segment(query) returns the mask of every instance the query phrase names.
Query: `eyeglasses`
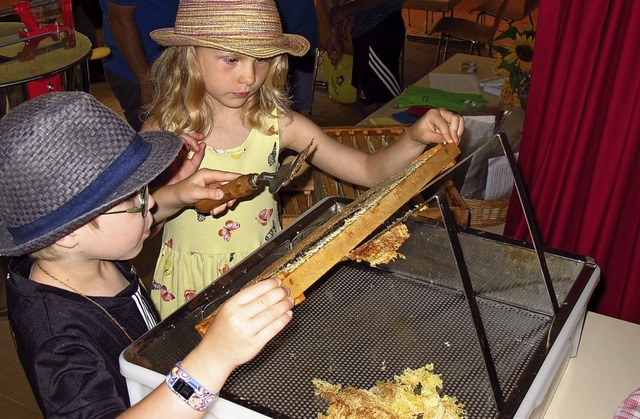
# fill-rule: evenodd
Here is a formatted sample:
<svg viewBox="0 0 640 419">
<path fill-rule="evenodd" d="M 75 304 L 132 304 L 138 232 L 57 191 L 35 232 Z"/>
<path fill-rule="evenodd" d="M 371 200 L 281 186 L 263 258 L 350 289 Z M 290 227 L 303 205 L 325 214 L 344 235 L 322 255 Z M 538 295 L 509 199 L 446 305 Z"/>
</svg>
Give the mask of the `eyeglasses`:
<svg viewBox="0 0 640 419">
<path fill-rule="evenodd" d="M 139 206 L 137 206 L 123 210 L 104 212 L 100 215 L 107 215 L 125 213 L 136 213 L 141 212 L 144 219 L 148 212 L 147 202 L 149 194 L 148 185 L 142 188 L 136 193 L 135 198 L 139 204 Z"/>
</svg>

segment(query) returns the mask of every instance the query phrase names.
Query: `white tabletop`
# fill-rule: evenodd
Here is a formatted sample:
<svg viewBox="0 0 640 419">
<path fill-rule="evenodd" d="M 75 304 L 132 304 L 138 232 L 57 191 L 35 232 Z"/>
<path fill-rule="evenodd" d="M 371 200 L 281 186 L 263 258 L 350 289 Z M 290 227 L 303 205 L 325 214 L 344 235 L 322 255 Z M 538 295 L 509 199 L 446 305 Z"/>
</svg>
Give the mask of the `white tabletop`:
<svg viewBox="0 0 640 419">
<path fill-rule="evenodd" d="M 638 355 L 640 346 L 640 325 L 605 316 L 592 312 L 587 312 L 583 331 L 576 357 L 570 359 L 567 367 L 544 417 L 546 419 L 560 419 L 573 418 L 590 419 L 611 418 L 619 405 L 630 393 L 640 387 L 640 359 Z"/>
<path fill-rule="evenodd" d="M 473 73 L 478 81 L 488 79 L 496 76 L 492 66 L 492 58 L 488 57 L 458 53 L 453 56 L 417 81 L 412 85 L 424 87 L 430 87 L 430 74 L 470 74 L 460 70 L 460 64 L 464 61 L 469 61 L 477 64 L 477 71 Z M 391 115 L 402 110 L 396 106 L 394 99 L 360 122 L 359 125 L 367 125 L 372 124 L 371 120 L 377 118 Z M 481 88 L 480 93 L 489 101 L 489 105 L 497 106 L 499 102 L 499 96 L 484 92 Z"/>
</svg>

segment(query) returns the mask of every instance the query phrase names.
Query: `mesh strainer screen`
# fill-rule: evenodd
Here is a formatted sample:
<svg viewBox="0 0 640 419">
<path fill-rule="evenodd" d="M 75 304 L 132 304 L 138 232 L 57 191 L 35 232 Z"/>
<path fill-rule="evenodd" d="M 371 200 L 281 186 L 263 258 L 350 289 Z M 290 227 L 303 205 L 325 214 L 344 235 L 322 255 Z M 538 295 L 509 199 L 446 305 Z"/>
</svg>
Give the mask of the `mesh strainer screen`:
<svg viewBox="0 0 640 419">
<path fill-rule="evenodd" d="M 224 387 L 223 397 L 277 417 L 310 418 L 327 408 L 313 393 L 312 378 L 319 378 L 333 383 L 368 388 L 378 381 L 391 379 L 407 368 L 415 369 L 431 362 L 444 381 L 444 392 L 465 404 L 470 417 L 494 417 L 498 412 L 477 336 L 446 234 L 441 227 L 407 221 L 412 236 L 400 249 L 407 259 L 399 259 L 383 269 L 345 261 L 327 274 L 306 293 L 307 300 L 295 308 L 293 322 L 252 361 L 234 372 Z M 460 234 L 461 245 L 474 288 L 504 399 L 513 393 L 525 368 L 531 367 L 533 352 L 546 340 L 552 317 L 549 300 L 533 250 L 468 234 Z M 193 326 L 202 319 L 202 307 L 183 306 L 175 316 L 162 323 L 146 337 L 135 356 L 148 362 L 155 371 L 165 373 L 175 361 L 183 358 L 200 340 Z M 562 303 L 585 265 L 584 261 L 548 254 L 547 261 L 558 299 Z M 276 236 L 269 255 L 253 260 L 250 256 L 238 266 L 242 272 L 233 281 L 254 277 L 257 269 L 286 249 L 287 243 L 300 231 L 294 231 L 291 237 Z"/>
<path fill-rule="evenodd" d="M 445 393 L 455 396 L 467 406 L 471 417 L 492 417 L 497 411 L 477 339 L 464 296 L 459 292 L 431 284 L 403 278 L 388 272 L 352 265 L 344 265 L 310 292 L 307 300 L 296 309 L 293 323 L 253 361 L 237 370 L 225 386 L 226 390 L 236 396 L 270 408 L 274 411 L 294 418 L 308 418 L 327 407 L 314 397 L 311 379 L 318 378 L 334 383 L 369 388 L 379 380 L 391 379 L 406 368 L 415 368 L 434 362 L 436 372 L 443 375 Z M 505 397 L 514 384 L 534 348 L 544 337 L 550 318 L 487 301 L 480 303 L 483 316 L 486 327 Z"/>
</svg>

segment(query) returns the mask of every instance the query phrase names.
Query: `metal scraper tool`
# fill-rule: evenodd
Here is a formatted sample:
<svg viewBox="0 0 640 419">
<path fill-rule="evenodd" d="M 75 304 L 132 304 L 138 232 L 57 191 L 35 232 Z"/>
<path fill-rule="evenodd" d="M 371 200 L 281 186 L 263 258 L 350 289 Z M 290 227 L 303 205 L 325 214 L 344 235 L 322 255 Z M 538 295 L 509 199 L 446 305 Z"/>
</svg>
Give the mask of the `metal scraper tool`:
<svg viewBox="0 0 640 419">
<path fill-rule="evenodd" d="M 258 174 L 254 173 L 243 175 L 232 181 L 219 187 L 225 194 L 223 198 L 219 200 L 213 200 L 207 199 L 199 201 L 195 204 L 196 210 L 202 213 L 206 213 L 223 204 L 233 199 L 244 197 L 249 195 L 258 189 L 264 184 L 268 184 L 269 192 L 273 194 L 277 193 L 284 183 L 291 179 L 295 175 L 302 165 L 306 158 L 313 143 L 313 138 L 310 143 L 290 162 L 281 166 L 278 171 L 271 173 L 266 172 Z"/>
</svg>

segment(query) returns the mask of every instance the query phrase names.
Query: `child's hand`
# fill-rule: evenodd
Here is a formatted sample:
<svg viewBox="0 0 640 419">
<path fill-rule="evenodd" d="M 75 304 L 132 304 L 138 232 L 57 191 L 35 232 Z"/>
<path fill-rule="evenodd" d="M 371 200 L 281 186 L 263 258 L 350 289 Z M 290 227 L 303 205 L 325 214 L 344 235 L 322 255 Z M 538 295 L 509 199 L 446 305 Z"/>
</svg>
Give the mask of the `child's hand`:
<svg viewBox="0 0 640 419">
<path fill-rule="evenodd" d="M 180 135 L 184 145 L 187 150 L 197 153 L 205 148 L 204 146 L 199 143 L 204 139 L 204 135 L 200 133 L 194 133 L 188 132 L 190 133 L 183 133 Z"/>
<path fill-rule="evenodd" d="M 281 280 L 277 278 L 271 278 L 252 285 L 240 291 L 222 305 L 198 348 L 205 350 L 210 360 L 211 368 L 230 368 L 229 373 L 236 367 L 245 363 L 254 358 L 267 343 L 275 336 L 291 321 L 292 315 L 293 300 L 288 289 L 281 286 Z"/>
<path fill-rule="evenodd" d="M 445 109 L 440 108 L 438 109 L 431 109 L 409 128 L 411 137 L 413 140 L 423 143 L 453 143 L 458 144 L 463 133 L 464 129 L 464 119 L 458 115 Z"/>
<path fill-rule="evenodd" d="M 289 289 L 283 287 L 280 278 L 271 278 L 257 283 L 241 290 L 222 305 L 213 320 L 202 340 L 183 361 L 183 368 L 211 392 L 219 391 L 234 369 L 255 357 L 269 341 L 281 331 L 291 321 L 293 302 Z"/>
<path fill-rule="evenodd" d="M 181 137 L 183 141 L 183 146 L 178 155 L 168 170 L 169 176 L 165 182 L 168 185 L 176 183 L 185 179 L 197 171 L 204 157 L 206 147 L 199 142 L 203 140 L 203 135 L 198 133 L 182 133 Z"/>
<path fill-rule="evenodd" d="M 201 169 L 196 172 L 183 181 L 176 185 L 176 194 L 181 202 L 185 206 L 191 206 L 204 199 L 219 200 L 223 199 L 224 194 L 218 187 L 237 178 L 240 174 L 207 169 Z M 235 200 L 231 200 L 213 209 L 211 213 L 216 215 L 226 210 L 226 208 L 230 208 L 235 204 Z"/>
</svg>

